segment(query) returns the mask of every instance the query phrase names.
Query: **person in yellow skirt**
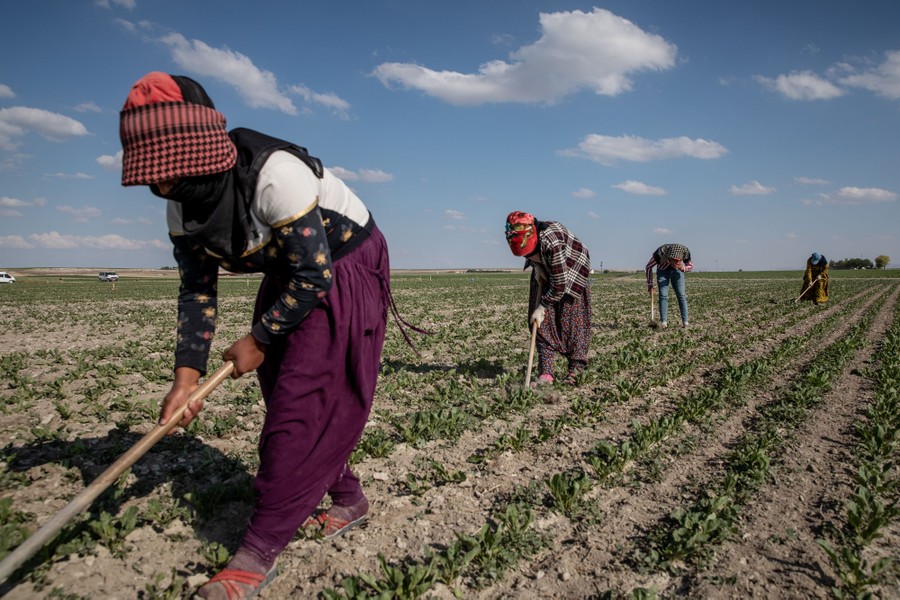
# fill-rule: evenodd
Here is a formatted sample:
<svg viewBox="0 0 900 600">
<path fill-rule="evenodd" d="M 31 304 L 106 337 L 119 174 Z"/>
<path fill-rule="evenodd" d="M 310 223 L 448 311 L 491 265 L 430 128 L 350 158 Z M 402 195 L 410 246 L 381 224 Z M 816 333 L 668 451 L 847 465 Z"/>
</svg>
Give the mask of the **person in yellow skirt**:
<svg viewBox="0 0 900 600">
<path fill-rule="evenodd" d="M 802 293 L 801 299 L 814 302 L 816 304 L 824 304 L 828 299 L 828 278 L 829 264 L 826 258 L 819 253 L 815 252 L 808 258 L 803 280 Z"/>
</svg>

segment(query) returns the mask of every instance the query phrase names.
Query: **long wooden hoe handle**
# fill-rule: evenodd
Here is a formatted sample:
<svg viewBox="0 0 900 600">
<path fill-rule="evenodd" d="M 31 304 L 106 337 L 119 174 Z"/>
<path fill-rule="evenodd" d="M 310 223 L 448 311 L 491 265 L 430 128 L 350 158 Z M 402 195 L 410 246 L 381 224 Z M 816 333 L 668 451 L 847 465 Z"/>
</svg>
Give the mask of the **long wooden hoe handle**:
<svg viewBox="0 0 900 600">
<path fill-rule="evenodd" d="M 108 468 L 80 494 L 39 529 L 29 537 L 0 563 L 0 583 L 4 582 L 27 560 L 68 523 L 74 517 L 86 508 L 123 473 L 161 439 L 179 424 L 189 403 L 205 398 L 234 371 L 233 361 L 228 361 L 209 377 L 190 395 L 187 403 L 172 415 L 165 425 L 159 425 L 148 433 Z"/>
<path fill-rule="evenodd" d="M 528 363 L 526 373 L 525 385 L 527 388 L 530 384 L 533 363 L 533 359 L 536 345 L 536 339 L 538 328 L 536 320 L 533 324 Z"/>
<path fill-rule="evenodd" d="M 821 273 L 820 275 L 810 282 L 806 289 L 802 292 L 800 296 L 794 300 L 794 303 L 797 303 L 812 287 L 815 283 L 821 279 Z"/>
</svg>

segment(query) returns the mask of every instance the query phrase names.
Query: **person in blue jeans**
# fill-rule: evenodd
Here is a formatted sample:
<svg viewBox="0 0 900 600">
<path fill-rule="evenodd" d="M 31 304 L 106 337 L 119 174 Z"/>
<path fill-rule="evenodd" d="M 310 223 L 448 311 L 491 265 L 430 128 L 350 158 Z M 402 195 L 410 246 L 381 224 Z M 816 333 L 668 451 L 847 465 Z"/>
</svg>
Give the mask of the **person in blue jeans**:
<svg viewBox="0 0 900 600">
<path fill-rule="evenodd" d="M 648 293 L 652 294 L 653 289 L 652 274 L 653 268 L 656 267 L 656 276 L 659 292 L 660 327 L 666 328 L 668 324 L 668 296 L 670 283 L 674 291 L 677 299 L 682 320 L 682 327 L 687 328 L 689 323 L 688 306 L 685 288 L 685 273 L 693 271 L 690 251 L 685 245 L 674 243 L 662 245 L 655 250 L 645 268 L 645 272 L 648 289 Z"/>
</svg>

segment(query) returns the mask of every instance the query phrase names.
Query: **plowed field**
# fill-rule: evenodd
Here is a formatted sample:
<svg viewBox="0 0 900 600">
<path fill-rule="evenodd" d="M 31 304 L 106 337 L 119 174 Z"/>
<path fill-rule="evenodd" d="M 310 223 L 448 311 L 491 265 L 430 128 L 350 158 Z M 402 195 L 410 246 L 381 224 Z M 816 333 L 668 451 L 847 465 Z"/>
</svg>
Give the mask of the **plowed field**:
<svg viewBox="0 0 900 600">
<path fill-rule="evenodd" d="M 900 494 L 899 461 L 900 272 L 833 273 L 827 305 L 798 304 L 800 273 L 697 273 L 687 276 L 691 328 L 653 329 L 642 274 L 596 276 L 592 282 L 593 322 L 590 365 L 575 384 L 523 388 L 529 347 L 526 273 L 395 274 L 393 293 L 403 319 L 433 332 L 426 336 L 410 333 L 416 353 L 391 319 L 374 409 L 352 462 L 372 505 L 367 525 L 329 542 L 300 533 L 279 558 L 280 575 L 261 594 L 262 598 L 356 597 L 513 598 L 791 597 L 826 598 L 840 594 L 900 597 Z M 84 277 L 25 277 L 0 291 L 0 559 L 61 509 L 153 426 L 171 374 L 177 281 L 121 275 L 115 286 Z M 0 588 L 10 598 L 189 598 L 235 551 L 251 508 L 257 437 L 266 410 L 254 377 L 221 384 L 190 428 L 160 442 Z M 248 328 L 257 280 L 234 278 L 220 281 L 219 326 L 210 367 L 217 368 L 221 352 Z M 670 323 L 679 323 L 673 297 Z"/>
</svg>

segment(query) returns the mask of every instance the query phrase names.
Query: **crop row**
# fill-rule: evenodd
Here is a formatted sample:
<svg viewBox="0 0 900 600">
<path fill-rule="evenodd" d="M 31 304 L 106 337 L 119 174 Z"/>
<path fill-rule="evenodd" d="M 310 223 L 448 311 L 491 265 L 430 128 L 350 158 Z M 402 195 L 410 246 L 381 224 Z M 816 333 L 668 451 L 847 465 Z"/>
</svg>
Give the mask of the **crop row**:
<svg viewBox="0 0 900 600">
<path fill-rule="evenodd" d="M 537 392 L 521 386 L 528 347 L 524 276 L 491 278 L 395 279 L 395 295 L 404 318 L 436 332 L 429 336 L 413 336 L 422 358 L 408 348 L 394 325 L 390 326 L 373 417 L 353 458 L 368 483 L 427 512 L 434 496 L 474 489 L 492 503 L 489 512 L 473 511 L 463 527 L 447 524 L 419 559 L 387 546 L 378 564 L 363 563 L 327 593 L 360 597 L 395 592 L 411 598 L 437 586 L 456 586 L 459 594 L 497 584 L 520 564 L 541 555 L 559 537 L 534 524 L 552 514 L 587 527 L 602 520 L 597 493 L 619 481 L 601 473 L 601 445 L 642 447 L 618 472 L 661 449 L 672 454 L 683 427 L 666 430 L 665 419 L 694 427 L 737 405 L 742 393 L 771 376 L 773 366 L 764 361 L 779 352 L 785 365 L 803 348 L 813 348 L 851 312 L 887 288 L 884 284 L 856 279 L 837 289 L 831 306 L 793 305 L 796 281 L 743 283 L 737 308 L 731 281 L 706 281 L 691 288 L 693 330 L 648 330 L 647 293 L 640 280 L 601 280 L 594 294 L 595 324 L 590 366 L 573 389 L 555 385 Z M 34 343 L 0 355 L 0 403 L 7 441 L 0 470 L 0 555 L 14 547 L 55 506 L 59 506 L 137 439 L 153 422 L 171 373 L 173 302 L 164 300 L 174 288 L 173 282 L 153 282 L 140 291 L 127 282 L 91 288 L 44 308 L 49 320 L 72 332 L 66 343 L 50 345 L 34 314 L 17 304 L 4 317 L 34 334 Z M 256 466 L 254 431 L 264 412 L 257 383 L 247 378 L 226 382 L 186 434 L 163 440 L 84 515 L 72 523 L 29 566 L 28 580 L 34 587 L 54 590 L 54 576 L 72 556 L 97 556 L 101 547 L 120 564 L 134 564 L 142 554 L 129 538 L 148 529 L 172 550 L 202 556 L 201 571 L 223 565 L 251 505 L 250 475 Z M 224 281 L 214 354 L 245 329 L 254 286 L 243 281 Z M 530 453 L 526 460 L 541 464 L 526 485 L 482 490 L 498 465 L 516 453 Z M 145 598 L 176 596 L 188 590 L 181 570 L 178 574 L 155 556 L 156 572 L 146 583 Z M 679 413 L 680 403 L 694 394 L 711 394 L 717 386 L 730 389 L 729 401 Z M 230 526 L 211 540 L 184 531 L 206 531 L 219 522 Z M 42 502 L 16 500 L 27 489 L 47 490 Z M 679 390 L 674 402 L 660 400 L 670 389 Z"/>
<path fill-rule="evenodd" d="M 591 508 L 585 501 L 596 482 L 605 480 L 609 473 L 610 462 L 604 462 L 596 455 L 593 462 L 599 466 L 594 480 L 585 470 L 572 469 L 546 477 L 543 481 L 544 492 L 532 484 L 512 493 L 510 502 L 517 506 L 524 503 L 535 508 L 546 507 L 570 518 L 591 519 Z M 730 365 L 721 371 L 714 383 L 697 394 L 697 398 L 714 398 L 720 393 L 716 390 L 723 389 L 726 394 L 750 383 L 766 374 L 762 365 L 773 365 L 790 354 L 796 355 L 801 349 L 811 346 L 810 340 L 822 336 L 827 327 L 821 327 L 800 338 L 791 338 L 766 358 L 772 362 L 766 363 L 765 359 L 737 367 Z M 681 416 L 667 416 L 648 426 L 636 426 L 633 441 L 624 442 L 622 447 L 636 448 L 638 452 L 644 451 L 664 437 L 667 427 L 686 418 Z M 330 594 L 347 594 L 351 597 L 364 597 L 378 589 L 382 594 L 396 578 L 380 578 L 367 575 L 362 578 L 369 583 L 365 589 L 357 587 L 358 577 L 348 589 L 330 590 Z M 416 572 L 424 568 L 424 563 L 412 561 L 404 563 Z M 835 312 L 829 320 L 838 321 L 845 317 Z M 609 446 L 602 443 L 597 446 L 608 450 Z M 403 565 L 394 565 L 393 569 L 400 569 Z M 633 459 L 636 452 L 628 451 Z M 625 462 L 618 462 L 620 468 Z M 604 453 L 608 457 L 614 453 Z"/>
<path fill-rule="evenodd" d="M 839 524 L 829 523 L 830 539 L 818 539 L 819 543 L 826 552 L 836 575 L 838 584 L 833 590 L 835 598 L 859 598 L 871 596 L 871 592 L 892 579 L 896 581 L 900 575 L 900 570 L 895 551 L 874 560 L 867 559 L 868 547 L 881 537 L 886 529 L 900 518 L 900 479 L 897 472 L 897 461 L 900 448 L 900 339 L 900 314 L 898 312 L 875 357 L 877 369 L 873 375 L 875 386 L 874 399 L 854 426 L 856 465 L 854 477 L 855 488 L 844 503 L 844 510 Z"/>
</svg>

